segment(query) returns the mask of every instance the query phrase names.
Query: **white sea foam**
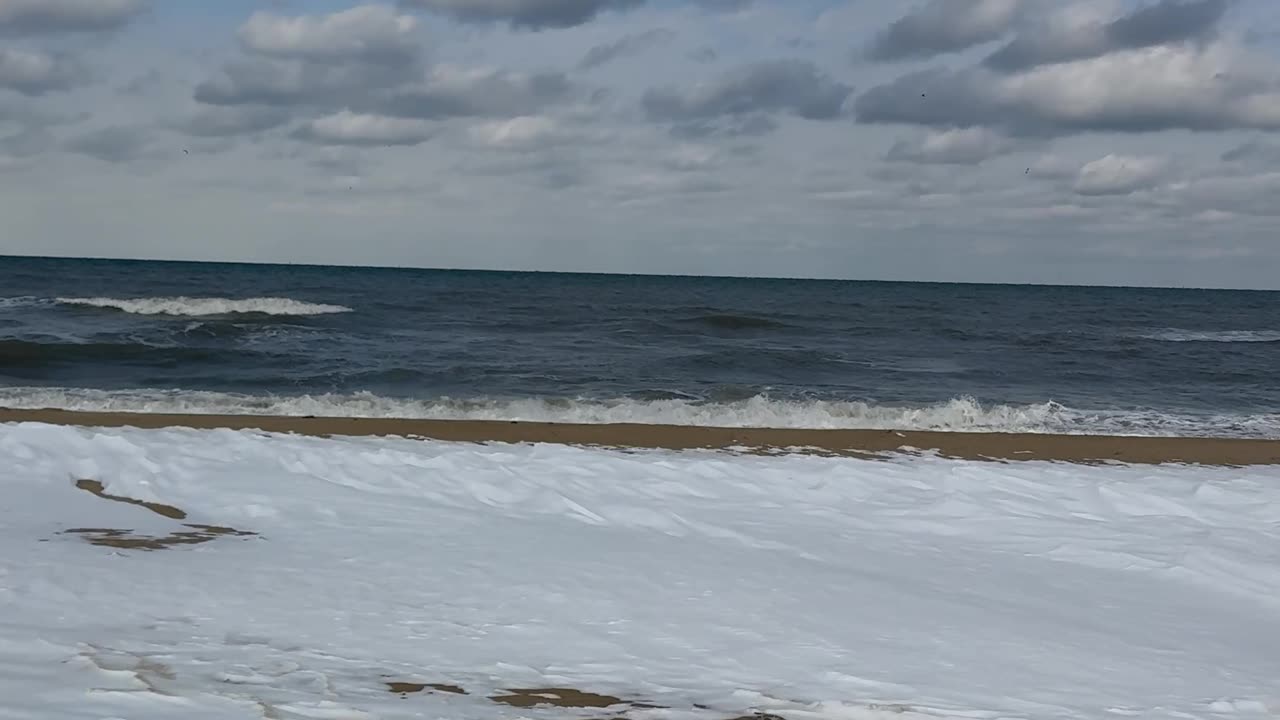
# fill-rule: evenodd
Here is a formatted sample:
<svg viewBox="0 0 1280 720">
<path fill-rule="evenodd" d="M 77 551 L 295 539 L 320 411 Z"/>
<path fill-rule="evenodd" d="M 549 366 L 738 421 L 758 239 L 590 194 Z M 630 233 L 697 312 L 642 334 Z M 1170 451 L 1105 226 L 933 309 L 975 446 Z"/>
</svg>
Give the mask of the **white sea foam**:
<svg viewBox="0 0 1280 720">
<path fill-rule="evenodd" d="M 83 298 L 59 297 L 56 301 L 62 304 L 120 310 L 124 312 L 143 315 L 204 316 L 234 314 L 258 314 L 292 316 L 304 316 L 352 312 L 351 308 L 339 305 L 314 303 L 279 297 L 261 297 L 238 299 L 210 297 L 180 297 L 131 298 L 111 298 L 105 297 Z"/>
<path fill-rule="evenodd" d="M 111 391 L 72 388 L 0 387 L 0 407 L 23 409 L 51 408 L 80 411 L 481 420 L 599 424 L 626 423 L 729 427 L 836 429 L 842 428 L 1084 434 L 1249 437 L 1280 437 L 1280 415 L 1175 414 L 1152 411 L 1082 411 L 1051 402 L 1025 405 L 984 405 L 971 398 L 959 398 L 938 404 L 915 407 L 854 402 L 778 400 L 760 396 L 734 402 L 702 403 L 685 400 L 579 399 L 449 399 L 421 400 L 386 397 L 367 392 L 291 396 L 257 395 L 179 390 L 133 390 Z"/>
<path fill-rule="evenodd" d="M 1274 720 L 1280 709 L 1280 469 L 989 463 L 898 457 L 877 461 L 796 455 L 769 458 L 708 451 L 631 453 L 550 445 L 482 445 L 376 438 L 331 439 L 230 431 L 94 429 L 28 424 L 0 424 L 0 717 L 153 720 L 447 718 L 455 719 L 609 717 L 643 720 L 720 720 L 763 713 L 793 720 L 1093 720 L 1101 718 Z M 91 545 L 72 528 L 115 528 L 155 539 L 193 531 L 186 522 L 257 533 L 149 552 Z M 569 687 L 651 705 L 601 709 L 511 708 L 489 699 L 515 688 Z M 188 513 L 181 521 L 75 488 L 78 478 L 100 481 L 109 495 L 172 505 Z M 467 692 L 392 693 L 387 682 L 449 683 Z"/>
<path fill-rule="evenodd" d="M 1280 342 L 1280 330 L 1248 330 L 1202 331 L 1171 328 L 1154 332 L 1142 334 L 1142 338 L 1167 342 L 1201 342 L 1236 343 Z"/>
<path fill-rule="evenodd" d="M 34 296 L 18 296 L 14 297 L 0 297 L 0 310 L 13 308 L 24 307 L 40 304 L 47 301 Z"/>
</svg>

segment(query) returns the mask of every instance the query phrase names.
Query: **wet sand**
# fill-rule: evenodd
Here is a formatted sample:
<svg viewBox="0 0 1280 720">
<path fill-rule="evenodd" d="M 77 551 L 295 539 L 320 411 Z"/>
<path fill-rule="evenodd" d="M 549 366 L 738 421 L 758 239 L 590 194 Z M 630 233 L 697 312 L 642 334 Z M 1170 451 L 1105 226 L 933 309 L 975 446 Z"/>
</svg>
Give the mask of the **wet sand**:
<svg viewBox="0 0 1280 720">
<path fill-rule="evenodd" d="M 729 428 L 631 424 L 591 425 L 495 421 L 157 414 L 0 409 L 0 422 L 35 422 L 77 426 L 160 428 L 169 427 L 247 429 L 318 436 L 402 436 L 464 442 L 529 442 L 651 449 L 743 448 L 753 452 L 792 450 L 835 455 L 871 456 L 903 450 L 932 451 L 947 457 L 981 460 L 1050 460 L 1074 462 L 1178 463 L 1239 466 L 1280 464 L 1280 440 L 1185 437 L 1143 437 L 838 429 L 834 430 Z"/>
</svg>

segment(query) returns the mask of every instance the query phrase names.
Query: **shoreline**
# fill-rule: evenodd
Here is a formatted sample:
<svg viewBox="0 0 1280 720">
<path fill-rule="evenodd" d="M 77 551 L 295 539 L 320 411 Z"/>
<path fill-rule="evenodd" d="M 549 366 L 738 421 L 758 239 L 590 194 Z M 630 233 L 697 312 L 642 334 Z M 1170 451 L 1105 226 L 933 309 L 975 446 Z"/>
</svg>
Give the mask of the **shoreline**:
<svg viewBox="0 0 1280 720">
<path fill-rule="evenodd" d="M 698 449 L 744 449 L 757 452 L 792 451 L 866 458 L 902 451 L 931 451 L 947 458 L 1000 461 L 1035 460 L 1080 463 L 1117 462 L 1139 464 L 1177 463 L 1225 466 L 1280 465 L 1280 439 L 1084 435 L 852 429 L 740 428 L 634 424 L 573 424 L 487 420 L 442 420 L 387 418 L 176 414 L 0 409 L 0 423 L 31 422 L 65 426 L 255 430 L 313 436 L 398 436 L 457 442 L 545 443 L 616 448 L 681 450 Z"/>
</svg>

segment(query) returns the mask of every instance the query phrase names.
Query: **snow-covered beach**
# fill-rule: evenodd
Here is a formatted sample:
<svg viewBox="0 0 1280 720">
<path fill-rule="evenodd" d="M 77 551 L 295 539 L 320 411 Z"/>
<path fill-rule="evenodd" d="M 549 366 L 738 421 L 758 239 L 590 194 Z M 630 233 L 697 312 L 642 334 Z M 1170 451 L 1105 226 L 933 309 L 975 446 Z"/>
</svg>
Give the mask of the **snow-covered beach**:
<svg viewBox="0 0 1280 720">
<path fill-rule="evenodd" d="M 763 713 L 792 720 L 862 718 L 1264 718 L 1280 712 L 1280 466 L 977 461 L 909 453 L 867 459 L 812 453 L 756 454 L 724 450 L 614 449 L 544 442 L 457 442 L 389 437 L 321 437 L 247 429 L 109 428 L 12 421 L 0 426 L 0 718 L 631 718 L 724 720 Z"/>
</svg>

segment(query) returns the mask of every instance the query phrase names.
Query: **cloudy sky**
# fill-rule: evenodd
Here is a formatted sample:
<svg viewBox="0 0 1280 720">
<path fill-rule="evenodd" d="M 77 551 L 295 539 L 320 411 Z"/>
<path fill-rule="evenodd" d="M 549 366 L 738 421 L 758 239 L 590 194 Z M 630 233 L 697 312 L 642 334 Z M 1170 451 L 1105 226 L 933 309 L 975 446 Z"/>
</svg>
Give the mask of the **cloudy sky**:
<svg viewBox="0 0 1280 720">
<path fill-rule="evenodd" d="M 1280 2 L 1269 0 L 398 0 L 369 4 L 315 0 L 0 0 L 0 253 L 691 274 L 1280 288 Z"/>
</svg>

